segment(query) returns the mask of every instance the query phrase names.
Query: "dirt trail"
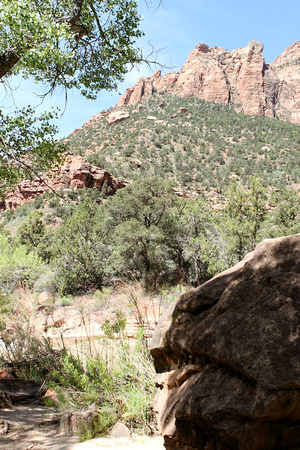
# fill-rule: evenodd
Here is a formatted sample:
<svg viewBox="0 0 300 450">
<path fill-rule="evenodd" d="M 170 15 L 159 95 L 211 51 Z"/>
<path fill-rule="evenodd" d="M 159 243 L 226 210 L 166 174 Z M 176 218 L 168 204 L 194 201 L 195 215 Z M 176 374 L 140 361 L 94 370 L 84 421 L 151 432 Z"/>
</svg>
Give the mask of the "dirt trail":
<svg viewBox="0 0 300 450">
<path fill-rule="evenodd" d="M 130 438 L 123 438 L 105 437 L 79 443 L 77 436 L 63 436 L 58 434 L 58 423 L 55 419 L 55 411 L 49 408 L 37 405 L 19 405 L 9 409 L 0 409 L 0 450 L 83 450 L 96 449 L 125 450 L 164 450 L 162 438 L 158 437 L 151 438 L 147 436 L 134 436 Z"/>
</svg>

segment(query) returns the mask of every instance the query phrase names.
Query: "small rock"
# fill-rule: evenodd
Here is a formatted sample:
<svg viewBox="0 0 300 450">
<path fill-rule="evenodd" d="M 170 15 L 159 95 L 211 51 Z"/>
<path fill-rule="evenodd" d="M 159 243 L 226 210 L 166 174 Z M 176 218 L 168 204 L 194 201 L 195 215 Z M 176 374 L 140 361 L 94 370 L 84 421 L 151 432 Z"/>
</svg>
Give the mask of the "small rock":
<svg viewBox="0 0 300 450">
<path fill-rule="evenodd" d="M 51 293 L 47 292 L 48 291 L 44 291 L 39 294 L 38 299 L 39 304 L 43 305 L 51 299 L 52 297 Z"/>
<path fill-rule="evenodd" d="M 15 378 L 5 369 L 0 369 L 0 379 L 3 378 Z"/>
<path fill-rule="evenodd" d="M 43 397 L 40 398 L 40 402 L 43 404 L 46 404 L 48 400 L 56 404 L 60 403 L 59 402 L 57 394 L 57 392 L 53 390 L 49 389 L 48 389 Z"/>
<path fill-rule="evenodd" d="M 90 408 L 90 409 L 78 411 L 66 412 L 62 415 L 59 427 L 59 435 L 74 435 L 78 433 L 84 424 L 87 428 L 92 426 L 92 423 L 97 413 L 94 408 Z"/>
<path fill-rule="evenodd" d="M 136 159 L 130 161 L 131 164 L 136 166 L 138 168 L 142 166 L 142 164 L 140 160 Z"/>
<path fill-rule="evenodd" d="M 120 422 L 119 422 L 114 425 L 109 434 L 111 436 L 115 438 L 129 438 L 131 437 L 131 433 L 128 427 L 124 424 Z"/>
<path fill-rule="evenodd" d="M 124 111 L 116 111 L 108 115 L 107 117 L 107 121 L 109 125 L 111 125 L 120 122 L 129 118 L 130 116 L 128 112 Z"/>
</svg>

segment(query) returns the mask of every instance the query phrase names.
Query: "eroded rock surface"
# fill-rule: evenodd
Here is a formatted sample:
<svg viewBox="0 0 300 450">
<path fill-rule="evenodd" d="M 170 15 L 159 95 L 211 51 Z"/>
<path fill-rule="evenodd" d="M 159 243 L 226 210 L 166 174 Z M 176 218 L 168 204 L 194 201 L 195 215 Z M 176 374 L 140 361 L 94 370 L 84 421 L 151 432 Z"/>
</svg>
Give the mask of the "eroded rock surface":
<svg viewBox="0 0 300 450">
<path fill-rule="evenodd" d="M 118 123 L 129 118 L 130 116 L 128 112 L 126 111 L 117 111 L 113 112 L 107 116 L 107 121 L 109 125 L 114 125 L 112 124 Z"/>
<path fill-rule="evenodd" d="M 266 63 L 263 56 L 263 44 L 257 41 L 251 41 L 247 47 L 229 51 L 219 47 L 209 47 L 203 43 L 198 45 L 190 54 L 188 60 L 182 67 L 180 73 L 174 72 L 162 76 L 158 69 L 152 76 L 147 78 L 141 77 L 135 86 L 127 89 L 124 96 L 120 98 L 118 104 L 119 108 L 126 104 L 133 105 L 152 96 L 154 92 L 168 92 L 184 98 L 197 97 L 204 100 L 228 104 L 232 104 L 237 111 L 252 115 L 261 115 L 273 118 L 277 117 L 300 125 L 300 41 L 294 43 L 287 49 L 271 64 Z"/>
<path fill-rule="evenodd" d="M 154 335 L 151 352 L 154 358 L 157 373 L 157 387 L 156 406 L 160 430 L 164 436 L 166 449 L 238 449 L 243 450 L 300 449 L 300 342 L 299 335 L 300 285 L 300 234 L 292 236 L 263 241 L 237 265 L 181 297 L 175 302 L 160 323 Z"/>
<path fill-rule="evenodd" d="M 5 201 L 0 202 L 0 209 L 13 209 L 22 204 L 33 201 L 36 196 L 41 195 L 46 191 L 53 190 L 57 191 L 71 188 L 75 190 L 81 188 L 97 188 L 100 192 L 104 187 L 112 194 L 126 186 L 127 182 L 122 180 L 118 180 L 106 171 L 89 163 L 84 157 L 70 153 L 67 153 L 61 167 L 52 170 L 40 178 L 36 178 L 32 180 L 25 180 L 19 183 L 15 191 L 6 193 Z"/>
</svg>

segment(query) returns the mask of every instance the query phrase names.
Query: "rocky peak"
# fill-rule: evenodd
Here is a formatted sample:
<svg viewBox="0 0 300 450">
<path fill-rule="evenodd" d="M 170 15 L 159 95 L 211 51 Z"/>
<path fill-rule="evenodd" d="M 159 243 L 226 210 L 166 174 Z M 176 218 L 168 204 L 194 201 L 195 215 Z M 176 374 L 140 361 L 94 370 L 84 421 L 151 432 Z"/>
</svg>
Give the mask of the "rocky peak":
<svg viewBox="0 0 300 450">
<path fill-rule="evenodd" d="M 141 77 L 135 86 L 127 89 L 124 96 L 120 98 L 117 106 L 132 105 L 149 98 L 155 91 L 172 93 L 184 98 L 195 96 L 206 101 L 210 101 L 228 104 L 232 104 L 237 111 L 252 115 L 259 115 L 286 120 L 300 125 L 300 41 L 293 44 L 287 49 L 271 64 L 266 63 L 263 56 L 264 45 L 260 42 L 253 40 L 246 47 L 231 51 L 218 47 L 210 47 L 203 43 L 198 44 L 196 48 L 190 52 L 188 59 L 180 71 L 162 75 L 158 69 L 151 77 Z"/>
<path fill-rule="evenodd" d="M 202 43 L 201 43 L 197 45 L 195 51 L 196 51 L 200 53 L 208 53 L 210 49 L 206 44 Z"/>
<path fill-rule="evenodd" d="M 275 72 L 278 78 L 277 86 L 278 96 L 278 100 L 275 106 L 275 111 L 278 116 L 293 123 L 300 124 L 300 41 L 297 41 L 288 48 L 270 65 L 270 69 Z"/>
</svg>

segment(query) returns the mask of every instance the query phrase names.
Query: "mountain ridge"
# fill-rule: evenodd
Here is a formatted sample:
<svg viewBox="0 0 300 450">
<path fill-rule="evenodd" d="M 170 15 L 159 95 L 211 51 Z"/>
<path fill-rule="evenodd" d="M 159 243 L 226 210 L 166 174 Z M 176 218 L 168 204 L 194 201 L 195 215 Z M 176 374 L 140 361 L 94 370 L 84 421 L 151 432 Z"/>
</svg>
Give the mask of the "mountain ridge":
<svg viewBox="0 0 300 450">
<path fill-rule="evenodd" d="M 250 41 L 246 47 L 231 51 L 218 47 L 210 47 L 202 43 L 198 44 L 195 49 L 191 51 L 186 62 L 182 67 L 180 72 L 173 72 L 162 75 L 160 70 L 155 71 L 151 77 L 141 77 L 133 87 L 127 89 L 124 95 L 119 100 L 116 106 L 133 105 L 150 97 L 157 91 L 171 93 L 183 98 L 196 97 L 203 100 L 233 105 L 235 110 L 249 115 L 260 115 L 287 121 L 300 125 L 300 41 L 295 42 L 289 47 L 270 64 L 266 63 L 263 56 L 263 44 L 258 41 Z"/>
</svg>

